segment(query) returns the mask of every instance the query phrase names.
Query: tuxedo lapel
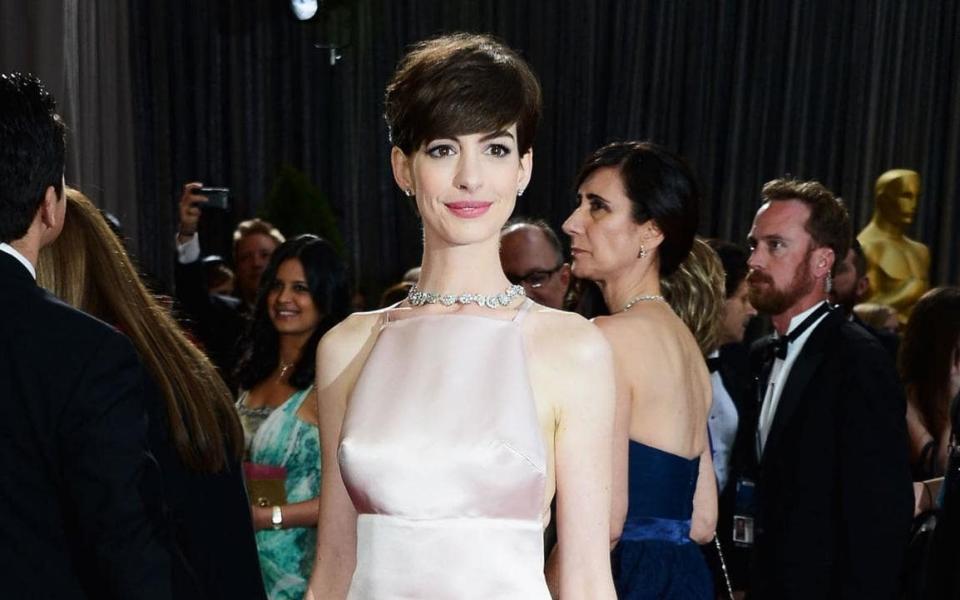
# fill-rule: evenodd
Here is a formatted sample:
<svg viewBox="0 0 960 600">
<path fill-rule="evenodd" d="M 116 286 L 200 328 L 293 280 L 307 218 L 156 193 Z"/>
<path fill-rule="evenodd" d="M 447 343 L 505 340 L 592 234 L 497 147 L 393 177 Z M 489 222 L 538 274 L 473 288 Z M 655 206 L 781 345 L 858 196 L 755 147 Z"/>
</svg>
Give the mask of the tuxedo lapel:
<svg viewBox="0 0 960 600">
<path fill-rule="evenodd" d="M 785 428 L 806 396 L 811 380 L 825 358 L 827 347 L 826 341 L 831 338 L 831 333 L 838 325 L 842 316 L 836 311 L 827 315 L 811 334 L 791 368 L 783 388 L 776 412 L 774 416 L 763 452 L 762 461 L 774 450 Z"/>
</svg>

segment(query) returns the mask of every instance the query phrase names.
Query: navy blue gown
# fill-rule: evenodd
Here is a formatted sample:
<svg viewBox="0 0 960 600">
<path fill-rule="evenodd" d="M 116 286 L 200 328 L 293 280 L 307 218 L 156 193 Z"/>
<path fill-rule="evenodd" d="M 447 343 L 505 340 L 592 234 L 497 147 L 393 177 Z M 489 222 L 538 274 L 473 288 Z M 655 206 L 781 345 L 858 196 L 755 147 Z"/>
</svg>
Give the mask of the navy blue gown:
<svg viewBox="0 0 960 600">
<path fill-rule="evenodd" d="M 628 511 L 620 541 L 611 555 L 614 580 L 618 598 L 631 600 L 646 599 L 713 599 L 712 577 L 699 548 L 689 537 L 693 498 L 698 476 L 699 458 L 688 459 L 630 440 L 629 447 Z"/>
</svg>

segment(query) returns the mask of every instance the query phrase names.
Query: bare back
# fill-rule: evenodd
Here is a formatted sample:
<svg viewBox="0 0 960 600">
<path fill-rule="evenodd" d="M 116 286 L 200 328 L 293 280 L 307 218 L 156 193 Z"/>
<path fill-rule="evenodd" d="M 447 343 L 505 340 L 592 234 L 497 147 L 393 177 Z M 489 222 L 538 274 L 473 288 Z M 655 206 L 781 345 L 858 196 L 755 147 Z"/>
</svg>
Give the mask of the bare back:
<svg viewBox="0 0 960 600">
<path fill-rule="evenodd" d="M 652 302 L 637 305 L 627 312 L 597 319 L 597 324 L 605 334 L 613 350 L 617 376 L 618 396 L 629 395 L 629 439 L 687 458 L 693 458 L 702 454 L 707 445 L 706 422 L 712 400 L 711 386 L 702 355 L 694 337 L 686 326 L 667 305 L 660 302 Z"/>
</svg>

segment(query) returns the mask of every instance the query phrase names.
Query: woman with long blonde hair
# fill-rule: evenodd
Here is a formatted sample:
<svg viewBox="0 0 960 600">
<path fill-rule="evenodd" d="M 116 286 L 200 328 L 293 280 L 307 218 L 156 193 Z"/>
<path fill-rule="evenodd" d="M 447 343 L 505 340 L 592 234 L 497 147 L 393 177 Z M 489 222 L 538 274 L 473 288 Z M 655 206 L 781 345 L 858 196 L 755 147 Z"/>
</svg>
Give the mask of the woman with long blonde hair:
<svg viewBox="0 0 960 600">
<path fill-rule="evenodd" d="M 164 494 L 169 509 L 173 540 L 181 560 L 174 560 L 174 597 L 179 598 L 264 598 L 250 514 L 240 466 L 244 437 L 232 405 L 231 395 L 208 359 L 184 335 L 165 307 L 146 289 L 121 242 L 97 208 L 80 192 L 69 187 L 66 192 L 69 216 L 57 241 L 40 252 L 37 281 L 64 301 L 117 327 L 129 337 L 149 375 L 145 398 L 149 420 L 149 445 L 162 469 Z"/>
</svg>

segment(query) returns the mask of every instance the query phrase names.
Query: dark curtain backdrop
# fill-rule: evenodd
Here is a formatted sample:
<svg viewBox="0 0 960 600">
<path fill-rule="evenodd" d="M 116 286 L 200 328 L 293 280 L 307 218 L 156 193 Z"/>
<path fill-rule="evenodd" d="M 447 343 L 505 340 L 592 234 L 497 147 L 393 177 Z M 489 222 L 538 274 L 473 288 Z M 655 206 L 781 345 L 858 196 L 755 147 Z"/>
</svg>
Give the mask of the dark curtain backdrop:
<svg viewBox="0 0 960 600">
<path fill-rule="evenodd" d="M 231 215 L 207 217 L 202 231 L 207 251 L 228 252 L 227 234 L 233 222 L 255 212 L 282 163 L 305 171 L 330 197 L 339 217 L 356 280 L 370 295 L 394 280 L 421 258 L 419 226 L 392 180 L 382 108 L 382 88 L 407 44 L 437 33 L 459 30 L 493 32 L 524 54 L 542 79 L 546 111 L 536 143 L 533 180 L 517 211 L 560 224 L 572 207 L 572 178 L 581 159 L 599 144 L 616 139 L 651 139 L 685 155 L 701 178 L 705 191 L 701 234 L 741 241 L 748 231 L 763 182 L 786 173 L 823 181 L 848 201 L 858 231 L 872 215 L 872 183 L 883 170 L 904 166 L 921 172 L 924 193 L 913 235 L 932 247 L 934 283 L 957 283 L 960 278 L 958 173 L 960 164 L 960 5 L 952 0 L 662 1 L 381 0 L 327 1 L 312 22 L 297 23 L 284 0 L 174 0 L 129 4 L 140 204 L 141 253 L 154 272 L 168 274 L 178 186 L 191 178 L 232 187 L 238 198 Z M 340 63 L 330 66 L 328 51 L 314 44 L 342 45 Z"/>
<path fill-rule="evenodd" d="M 84 192 L 91 200 L 119 217 L 133 248 L 137 247 L 139 204 L 135 180 L 133 110 L 127 4 L 120 2 L 96 2 L 72 0 L 1 0 L 0 5 L 0 72 L 17 71 L 31 72 L 40 77 L 57 100 L 58 110 L 68 126 L 66 166 L 66 181 Z"/>
</svg>

